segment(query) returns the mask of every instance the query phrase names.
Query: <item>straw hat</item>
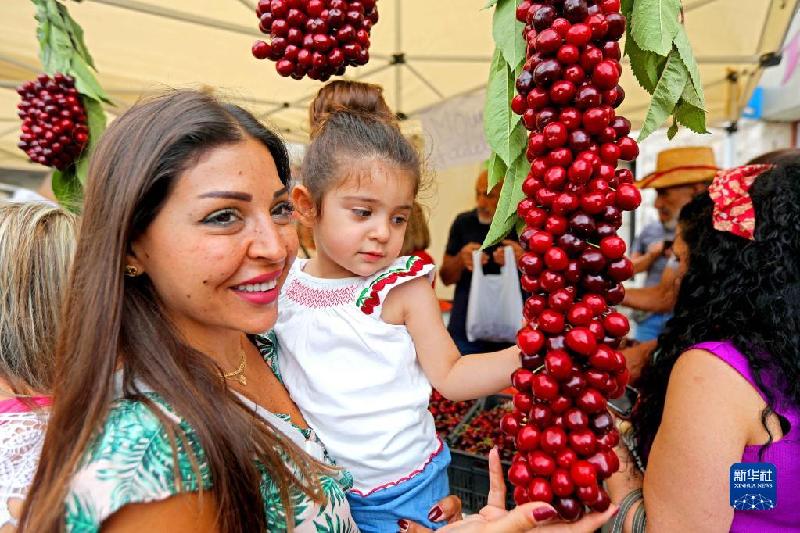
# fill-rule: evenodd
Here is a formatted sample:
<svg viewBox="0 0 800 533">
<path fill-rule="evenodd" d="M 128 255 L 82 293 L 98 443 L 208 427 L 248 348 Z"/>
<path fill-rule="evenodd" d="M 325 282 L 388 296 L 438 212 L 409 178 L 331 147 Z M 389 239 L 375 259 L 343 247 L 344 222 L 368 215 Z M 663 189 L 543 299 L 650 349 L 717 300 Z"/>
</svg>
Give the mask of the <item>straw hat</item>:
<svg viewBox="0 0 800 533">
<path fill-rule="evenodd" d="M 668 149 L 658 153 L 655 171 L 636 183 L 637 188 L 654 188 L 659 189 L 682 185 L 709 182 L 713 179 L 719 169 L 716 164 L 713 150 L 709 147 L 682 147 Z"/>
</svg>

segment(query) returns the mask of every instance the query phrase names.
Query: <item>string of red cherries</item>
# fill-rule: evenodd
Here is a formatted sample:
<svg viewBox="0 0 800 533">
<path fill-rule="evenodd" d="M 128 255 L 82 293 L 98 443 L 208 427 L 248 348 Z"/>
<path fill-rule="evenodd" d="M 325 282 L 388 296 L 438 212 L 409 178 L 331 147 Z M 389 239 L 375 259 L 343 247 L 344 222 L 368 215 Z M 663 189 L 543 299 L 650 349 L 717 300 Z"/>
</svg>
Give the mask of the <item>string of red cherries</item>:
<svg viewBox="0 0 800 533">
<path fill-rule="evenodd" d="M 252 53 L 258 59 L 270 59 L 276 62 L 276 70 L 281 76 L 301 79 L 306 76 L 312 79 L 325 81 L 333 75 L 343 75 L 347 66 L 358 66 L 366 64 L 369 59 L 370 35 L 372 26 L 378 22 L 378 13 L 375 0 L 259 0 L 256 9 L 260 31 L 270 36 L 269 42 L 258 40 L 253 44 Z"/>
<path fill-rule="evenodd" d="M 625 18 L 620 12 L 620 0 L 523 0 L 517 7 L 517 19 L 525 23 L 526 62 L 516 81 L 517 94 L 510 104 L 530 132 L 526 154 L 532 168 L 522 187 L 526 197 L 518 204 L 518 213 L 527 225 L 519 239 L 525 251 L 518 263 L 523 289 L 531 295 L 524 304 L 525 325 L 516 336 L 522 353 L 521 366 L 512 377 L 515 388 L 514 411 L 501 420 L 501 430 L 514 438 L 517 451 L 508 472 L 517 505 L 531 500 L 551 503 L 565 520 L 576 520 L 587 508 L 601 512 L 610 505 L 609 496 L 601 485 L 620 465 L 613 449 L 620 439 L 607 408 L 607 399 L 621 396 L 630 377 L 618 346 L 629 330 L 628 318 L 612 308 L 624 299 L 623 281 L 634 275 L 624 241 L 616 234 L 622 223 L 622 211 L 635 209 L 642 201 L 630 170 L 616 168 L 619 160 L 631 161 L 639 154 L 636 142 L 630 136 L 631 122 L 614 112 L 625 97 L 619 82 L 621 73 L 619 40 L 625 32 Z"/>
<path fill-rule="evenodd" d="M 20 137 L 18 147 L 26 153 L 31 161 L 63 171 L 74 162 L 88 143 L 89 135 L 86 111 L 76 88 L 72 77 L 57 72 L 53 77 L 41 73 L 35 80 L 23 83 L 16 89 L 21 98 L 18 106 L 18 115 L 22 121 Z"/>
</svg>

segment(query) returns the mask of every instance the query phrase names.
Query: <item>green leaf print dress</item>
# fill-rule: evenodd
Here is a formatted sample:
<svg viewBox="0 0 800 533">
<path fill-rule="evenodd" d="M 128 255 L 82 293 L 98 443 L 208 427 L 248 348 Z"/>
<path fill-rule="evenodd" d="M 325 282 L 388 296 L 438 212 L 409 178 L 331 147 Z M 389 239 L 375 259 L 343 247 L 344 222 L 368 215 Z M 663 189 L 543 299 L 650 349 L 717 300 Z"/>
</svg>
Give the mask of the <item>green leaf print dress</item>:
<svg viewBox="0 0 800 533">
<path fill-rule="evenodd" d="M 119 399 L 113 406 L 101 432 L 91 445 L 73 480 L 66 501 L 66 528 L 68 532 L 98 532 L 105 519 L 127 504 L 158 501 L 180 493 L 196 492 L 199 488 L 210 489 L 212 484 L 204 453 L 192 429 L 157 393 L 144 393 L 176 425 L 186 438 L 176 438 L 177 458 L 173 453 L 167 431 L 157 416 L 141 401 Z M 315 503 L 299 490 L 292 490 L 292 501 L 295 517 L 295 532 L 335 533 L 358 532 L 344 493 L 352 487 L 352 478 L 348 472 L 341 470 L 337 476 L 322 476 L 320 481 L 327 498 L 325 506 Z M 242 398 L 252 408 L 312 456 L 328 464 L 334 464 L 314 432 L 291 424 L 287 415 L 270 413 L 246 399 Z M 262 475 L 261 490 L 269 531 L 286 531 L 286 522 L 277 487 L 265 469 L 260 468 Z M 262 355 L 273 370 L 277 371 L 274 338 L 270 336 L 258 336 L 255 341 Z M 198 460 L 200 473 L 199 479 L 192 470 L 188 446 Z"/>
</svg>

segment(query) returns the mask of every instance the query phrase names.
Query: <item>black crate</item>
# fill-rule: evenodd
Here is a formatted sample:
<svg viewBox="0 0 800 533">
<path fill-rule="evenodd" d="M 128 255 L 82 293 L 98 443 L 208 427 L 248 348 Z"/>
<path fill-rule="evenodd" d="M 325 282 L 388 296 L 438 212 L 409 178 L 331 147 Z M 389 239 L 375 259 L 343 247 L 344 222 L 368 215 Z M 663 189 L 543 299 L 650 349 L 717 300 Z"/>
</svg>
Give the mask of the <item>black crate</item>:
<svg viewBox="0 0 800 533">
<path fill-rule="evenodd" d="M 483 456 L 460 450 L 455 447 L 456 440 L 459 435 L 475 416 L 498 405 L 510 400 L 510 396 L 504 395 L 492 395 L 478 401 L 461 423 L 448 436 L 452 459 L 448 471 L 450 486 L 450 492 L 461 499 L 464 511 L 473 513 L 478 511 L 486 505 L 489 489 L 488 456 Z M 507 473 L 510 462 L 502 461 L 507 490 L 506 497 L 506 505 L 508 509 L 514 507 L 513 494 L 513 487 L 508 480 Z"/>
<path fill-rule="evenodd" d="M 452 459 L 448 471 L 450 486 L 450 493 L 461 498 L 463 511 L 473 513 L 477 512 L 486 505 L 489 489 L 489 481 L 488 458 L 459 450 L 451 450 Z M 514 506 L 513 495 L 513 487 L 505 476 L 507 490 L 506 505 L 509 509 Z M 506 472 L 510 463 L 503 461 L 504 472 Z"/>
</svg>

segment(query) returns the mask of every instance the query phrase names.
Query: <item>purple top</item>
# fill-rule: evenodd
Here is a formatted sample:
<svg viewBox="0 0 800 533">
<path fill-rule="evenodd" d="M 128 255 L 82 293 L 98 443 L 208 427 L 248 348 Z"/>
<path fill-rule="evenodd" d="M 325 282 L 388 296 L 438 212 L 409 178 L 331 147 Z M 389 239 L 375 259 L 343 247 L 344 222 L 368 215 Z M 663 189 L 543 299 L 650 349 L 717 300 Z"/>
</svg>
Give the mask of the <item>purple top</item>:
<svg viewBox="0 0 800 533">
<path fill-rule="evenodd" d="M 773 533 L 798 530 L 800 526 L 800 409 L 790 404 L 785 397 L 777 388 L 772 388 L 775 399 L 775 411 L 789 421 L 791 428 L 783 438 L 769 446 L 764 453 L 763 461 L 775 464 L 777 471 L 777 504 L 774 509 L 766 511 L 734 511 L 734 517 L 730 531 L 735 533 L 746 532 Z M 712 353 L 730 365 L 755 388 L 766 402 L 768 400 L 757 386 L 746 357 L 729 341 L 721 342 L 703 342 L 692 347 Z M 741 462 L 760 462 L 759 457 L 760 446 L 747 445 L 744 450 Z M 771 387 L 774 383 L 774 379 L 768 376 L 761 375 L 764 386 Z"/>
</svg>

